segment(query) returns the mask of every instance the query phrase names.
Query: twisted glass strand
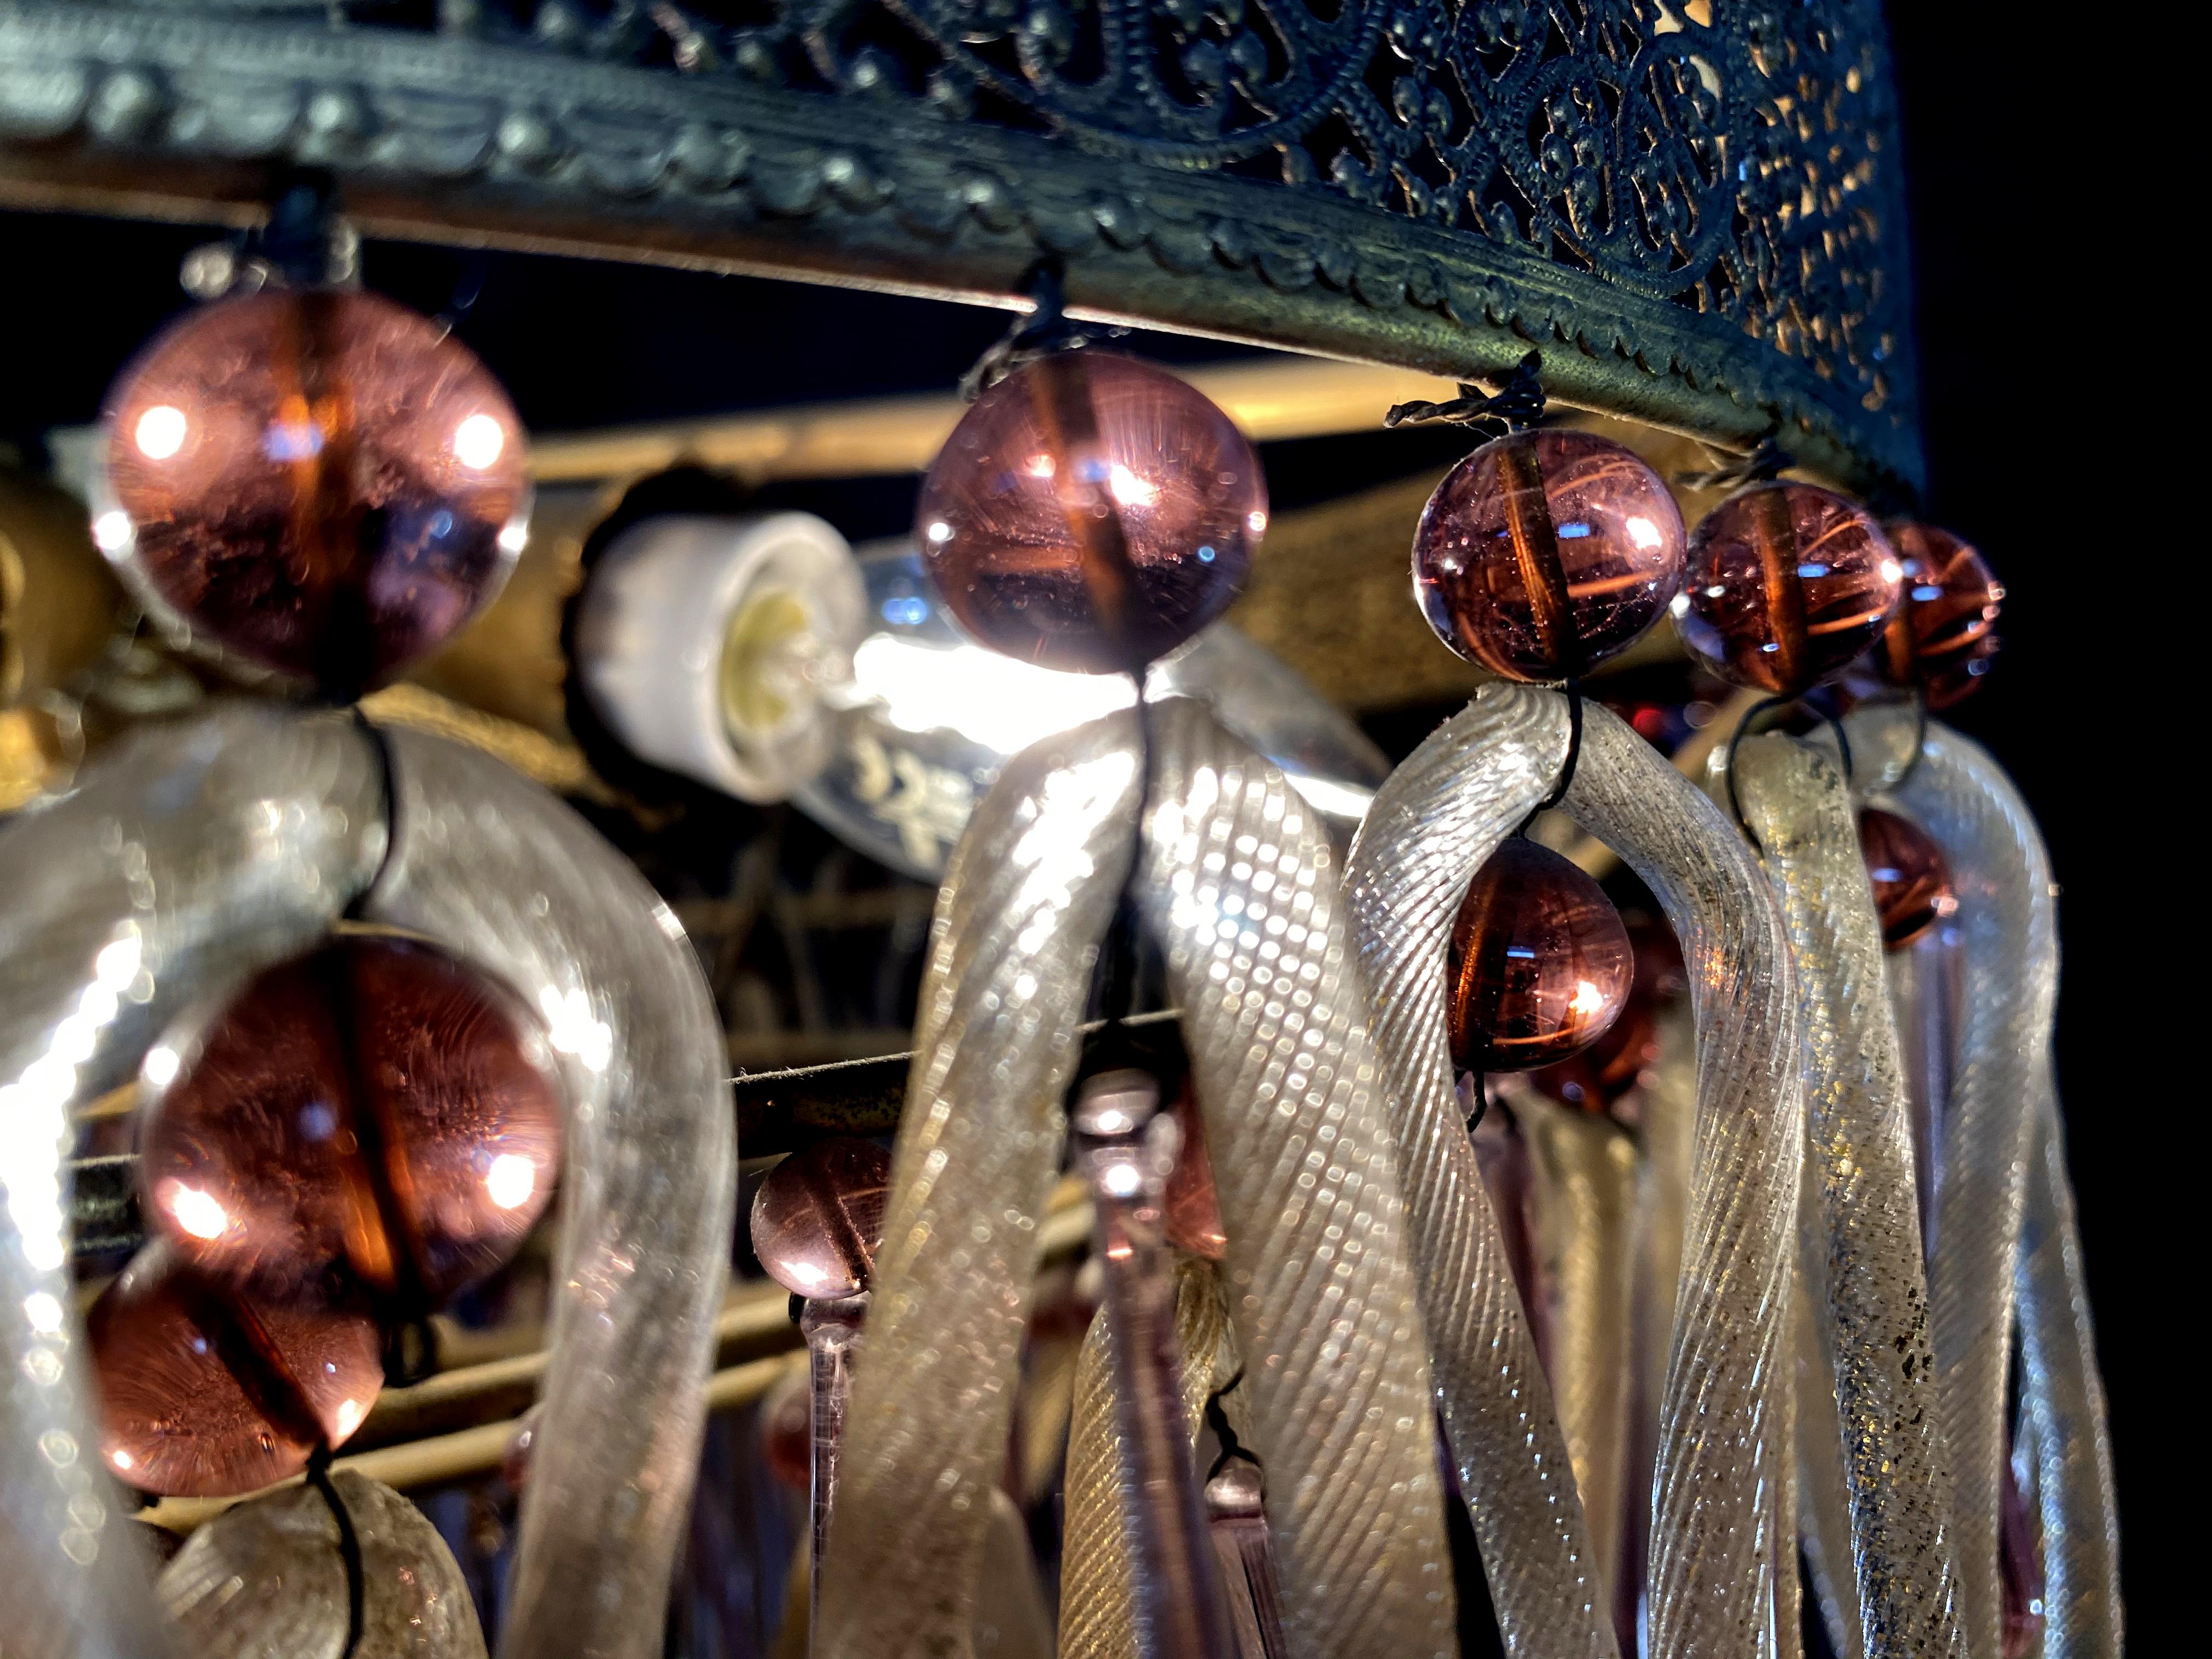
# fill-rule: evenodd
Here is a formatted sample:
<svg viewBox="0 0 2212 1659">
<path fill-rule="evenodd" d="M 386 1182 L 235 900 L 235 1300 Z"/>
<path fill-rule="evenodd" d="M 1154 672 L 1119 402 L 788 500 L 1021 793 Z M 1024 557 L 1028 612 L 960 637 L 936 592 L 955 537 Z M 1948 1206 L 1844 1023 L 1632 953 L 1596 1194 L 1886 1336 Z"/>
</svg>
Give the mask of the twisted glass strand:
<svg viewBox="0 0 2212 1659">
<path fill-rule="evenodd" d="M 1778 1605 L 1795 1606 L 1796 1517 L 1784 1501 L 1790 1451 L 1788 1352 L 1797 1204 L 1804 1142 L 1795 993 L 1786 935 L 1755 860 L 1720 811 L 1626 725 L 1600 707 L 1586 710 L 1584 744 L 1562 808 L 1621 855 L 1663 905 L 1682 947 L 1698 1032 L 1699 1103 L 1682 1273 L 1661 1426 L 1650 1573 L 1650 1650 L 1655 1658 L 1743 1653 L 1763 1643 Z M 1778 1594 L 1778 1573 L 1794 1581 Z"/>
<path fill-rule="evenodd" d="M 2098 1364 L 2055 1088 L 2047 1067 L 2039 1091 L 2038 1138 L 2029 1178 L 2019 1278 L 2025 1409 L 2033 1425 L 2045 1556 L 2045 1654 L 2051 1659 L 2119 1659 L 2125 1648 L 2119 1576 L 2117 1498 L 2103 1387 Z"/>
<path fill-rule="evenodd" d="M 1698 1031 L 1699 1109 L 1675 1326 L 1661 1419 L 1649 1583 L 1653 1655 L 1749 1654 L 1768 1646 L 1778 1603 L 1777 1564 L 1795 1573 L 1795 1517 L 1784 1510 L 1791 1263 L 1802 1137 L 1795 1006 L 1786 940 L 1763 878 L 1740 839 L 1711 804 L 1616 717 L 1592 707 L 1564 810 L 1620 853 L 1662 902 L 1683 945 Z M 1496 685 L 1430 737 L 1379 793 L 1353 854 L 1351 881 L 1384 1079 L 1401 1145 L 1445 1420 L 1511 1652 L 1605 1655 L 1614 1651 L 1561 1440 L 1455 1106 L 1443 1024 L 1444 946 L 1452 916 L 1476 867 L 1541 797 L 1565 756 L 1566 708 L 1556 693 Z"/>
<path fill-rule="evenodd" d="M 64 1161 L 73 1108 L 126 1081 L 155 1036 L 196 996 L 311 944 L 370 881 L 387 844 L 382 777 L 374 744 L 343 715 L 310 716 L 245 702 L 222 704 L 196 720 L 140 730 L 101 760 L 70 795 L 11 822 L 0 840 L 0 1648 L 28 1659 L 155 1659 L 170 1649 L 155 1612 L 147 1560 L 103 1467 L 70 1275 Z"/>
<path fill-rule="evenodd" d="M 441 738 L 397 728 L 386 732 L 395 824 L 392 856 L 362 907 L 364 916 L 439 939 L 510 987 L 544 1020 L 567 1103 L 567 1151 L 547 1373 L 500 1652 L 503 1659 L 643 1659 L 660 1654 L 671 1572 L 690 1510 L 735 1205 L 737 1147 L 725 1042 L 708 987 L 680 925 L 632 864 L 556 797 L 486 755 Z"/>
<path fill-rule="evenodd" d="M 1077 1370 L 1066 1469 L 1058 1650 L 1060 1659 L 1138 1659 L 1124 1516 L 1130 1496 L 1123 1491 L 1109 1322 L 1110 1316 L 1103 1307 L 1085 1335 Z M 1177 1264 L 1176 1331 L 1186 1431 L 1195 1441 L 1209 1397 L 1235 1374 L 1234 1345 L 1218 1274 L 1209 1262 L 1187 1257 Z"/>
<path fill-rule="evenodd" d="M 1445 1033 L 1445 942 L 1473 874 L 1551 788 L 1567 750 L 1568 712 L 1556 694 L 1498 684 L 1434 732 L 1382 786 L 1355 842 L 1346 880 L 1366 984 L 1382 1091 L 1390 1109 L 1441 1412 L 1509 1655 L 1612 1659 L 1617 1646 L 1571 1463 L 1460 1106 Z"/>
<path fill-rule="evenodd" d="M 1251 1397 L 1252 1443 L 1266 1465 L 1291 1641 L 1316 1656 L 1448 1654 L 1454 1613 L 1429 1419 L 1425 1344 L 1405 1262 L 1396 1170 L 1381 1115 L 1323 830 L 1282 777 L 1194 704 L 1176 699 L 1152 707 L 1153 780 L 1140 899 L 1167 955 L 1230 1241 L 1224 1276 Z M 869 1362 L 858 1380 L 848 1483 L 833 1528 L 825 1594 L 830 1650 L 848 1659 L 967 1653 L 966 1614 L 980 1541 L 981 1498 L 999 1471 L 1035 1254 L 1035 1218 L 1060 1150 L 1061 1110 L 1091 969 L 1131 850 L 1139 743 L 1134 714 L 1113 716 L 1035 747 L 1009 765 L 970 823 L 940 898 L 871 1317 Z"/>
<path fill-rule="evenodd" d="M 1838 1420 L 1861 1635 L 1869 1659 L 1942 1659 L 1965 1652 L 1958 1617 L 1958 1571 L 1952 1556 L 1950 1481 L 1940 1429 L 1917 1204 L 1910 1115 L 1884 977 L 1881 939 L 1845 781 L 1827 757 L 1778 733 L 1747 740 L 1736 760 L 1736 793 L 1790 928 L 1800 996 L 1814 1212 L 1807 1218 L 1820 1241 L 1827 1326 L 1820 1334 Z"/>
<path fill-rule="evenodd" d="M 2057 968 L 2051 869 L 2039 829 L 2014 787 L 1981 746 L 1938 724 L 1929 725 L 1918 763 L 1895 793 L 1903 811 L 1927 830 L 1943 852 L 1958 903 L 1966 993 L 1944 1125 L 1935 1244 L 1928 1271 L 1942 1432 L 1955 1486 L 1956 1561 L 1966 1650 L 1978 1656 L 2002 1651 L 1997 1512 L 2007 1437 L 2007 1379 L 2021 1221 L 2038 1091 L 2048 1066 Z"/>
</svg>

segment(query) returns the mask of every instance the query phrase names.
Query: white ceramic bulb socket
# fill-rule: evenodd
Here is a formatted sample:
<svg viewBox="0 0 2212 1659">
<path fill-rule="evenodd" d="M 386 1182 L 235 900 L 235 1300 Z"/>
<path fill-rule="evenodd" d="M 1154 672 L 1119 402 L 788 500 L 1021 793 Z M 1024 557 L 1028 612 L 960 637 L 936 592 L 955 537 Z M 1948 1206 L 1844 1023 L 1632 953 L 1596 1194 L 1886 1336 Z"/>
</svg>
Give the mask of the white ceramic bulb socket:
<svg viewBox="0 0 2212 1659">
<path fill-rule="evenodd" d="M 866 599 L 859 571 L 844 538 L 814 514 L 788 513 L 751 518 L 668 515 L 643 520 L 618 535 L 597 562 L 580 606 L 576 633 L 577 668 L 593 708 L 610 729 L 641 758 L 752 802 L 780 801 L 815 775 L 828 760 L 831 732 L 823 692 L 849 678 L 850 658 L 865 627 Z"/>
</svg>

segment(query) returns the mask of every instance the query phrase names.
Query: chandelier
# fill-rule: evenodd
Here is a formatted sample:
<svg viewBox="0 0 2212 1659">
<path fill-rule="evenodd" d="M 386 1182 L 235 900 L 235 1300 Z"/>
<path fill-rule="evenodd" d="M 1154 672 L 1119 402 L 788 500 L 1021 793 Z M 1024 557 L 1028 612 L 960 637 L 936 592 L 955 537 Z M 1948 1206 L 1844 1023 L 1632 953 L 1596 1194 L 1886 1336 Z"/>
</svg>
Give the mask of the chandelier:
<svg viewBox="0 0 2212 1659">
<path fill-rule="evenodd" d="M 2057 885 L 2020 792 L 1946 711 L 2002 688 L 1992 563 L 1924 520 L 1895 114 L 1878 7 L 1496 0 L 929 0 L 631 4 L 629 0 L 21 0 L 0 10 L 0 198 L 219 228 L 182 272 L 197 304 L 143 344 L 87 429 L 0 478 L 0 1652 L 39 1656 L 1122 1656 L 2118 1659 L 2122 1638 L 2112 1476 L 2051 1060 Z M 1014 319 L 957 388 L 586 434 L 537 434 L 459 332 L 375 291 L 364 237 L 678 264 L 1005 306 Z M 1316 501 L 1288 445 L 1396 443 L 1449 465 Z M 778 505 L 779 484 L 918 477 L 909 529 Z M 1218 362 L 1154 362 L 1147 328 L 1227 341 Z"/>
</svg>

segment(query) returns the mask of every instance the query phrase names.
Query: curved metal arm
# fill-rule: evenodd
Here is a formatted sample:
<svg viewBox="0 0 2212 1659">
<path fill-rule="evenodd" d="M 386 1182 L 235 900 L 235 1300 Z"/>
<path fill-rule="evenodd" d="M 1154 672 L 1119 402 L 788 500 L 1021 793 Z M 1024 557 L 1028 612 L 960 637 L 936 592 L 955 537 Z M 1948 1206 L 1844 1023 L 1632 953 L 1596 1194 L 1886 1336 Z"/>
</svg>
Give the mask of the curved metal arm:
<svg viewBox="0 0 2212 1659">
<path fill-rule="evenodd" d="M 243 702 L 222 707 L 186 726 L 151 728 L 126 741 L 74 793 L 0 833 L 0 1594 L 9 1650 L 42 1659 L 144 1659 L 167 1650 L 153 1609 L 147 1563 L 102 1471 L 69 1278 L 62 1168 L 72 1108 L 125 1080 L 164 1024 L 191 997 L 307 945 L 325 930 L 374 877 L 386 845 L 382 769 L 373 742 L 343 715 L 301 716 Z"/>
<path fill-rule="evenodd" d="M 1403 1260 L 1395 1156 L 1381 1121 L 1324 836 L 1282 775 L 1182 699 L 1154 706 L 1154 781 L 1143 887 L 1181 1006 L 1230 1245 L 1226 1273 L 1240 1351 L 1252 1358 L 1253 1441 L 1269 1471 L 1292 1638 L 1314 1655 L 1449 1653 L 1453 1617 L 1429 1418 L 1425 1342 Z M 860 1376 L 849 1480 L 833 1529 L 827 1593 L 835 1651 L 851 1659 L 964 1654 L 984 1493 L 998 1475 L 1035 1255 L 1035 1219 L 1060 1152 L 1061 1108 L 1091 972 L 1135 837 L 1137 722 L 1125 714 L 1041 744 L 1009 764 L 963 837 L 940 902 L 871 1317 L 869 1364 Z"/>
<path fill-rule="evenodd" d="M 723 1291 L 734 1214 L 737 1149 L 721 1033 L 707 985 L 679 924 L 631 865 L 552 795 L 479 752 L 422 733 L 389 732 L 395 844 L 364 914 L 439 939 L 509 985 L 544 1019 L 566 1087 L 569 1116 L 550 1353 L 501 1654 L 507 1659 L 643 1659 L 659 1653 L 669 1579 L 696 1476 L 715 1313 Z"/>
<path fill-rule="evenodd" d="M 2007 1438 L 2007 1381 L 2022 1213 L 2037 1097 L 2048 1066 L 2058 967 L 2051 869 L 2041 837 L 2026 804 L 1996 762 L 1978 744 L 1936 723 L 1927 727 L 1919 762 L 1897 791 L 1898 801 L 1942 848 L 1957 898 L 1967 988 L 1943 1133 L 1943 1152 L 1929 1280 L 1943 1425 L 1956 1492 L 1957 1553 L 1967 1650 L 1978 1656 L 1999 1652 L 1998 1502 Z"/>
<path fill-rule="evenodd" d="M 1778 733 L 1747 740 L 1737 757 L 1736 793 L 1790 930 L 1800 995 L 1814 1214 L 1806 1220 L 1818 1243 L 1826 1301 L 1821 1340 L 1838 1407 L 1860 1624 L 1868 1659 L 1935 1659 L 1964 1653 L 1951 1526 L 1951 1480 L 1941 1436 L 1917 1200 L 1910 1116 L 1884 981 L 1882 944 L 1845 779 L 1823 754 Z"/>
<path fill-rule="evenodd" d="M 1794 1518 L 1782 1511 L 1789 1304 L 1802 1136 L 1795 1004 L 1786 940 L 1758 866 L 1719 811 L 1615 716 L 1590 707 L 1575 776 L 1561 807 L 1619 853 L 1661 899 L 1682 943 L 1698 1026 L 1699 1098 L 1690 1205 L 1661 1432 L 1650 1569 L 1652 1654 L 1754 1650 L 1773 1618 L 1777 1563 L 1793 1559 Z M 1565 754 L 1565 708 L 1557 693 L 1497 685 L 1431 736 L 1379 793 L 1352 857 L 1352 889 L 1393 1127 L 1406 1157 L 1414 1261 L 1422 1279 L 1447 1422 L 1501 1616 L 1522 1652 L 1609 1654 L 1614 1647 L 1588 1571 L 1578 1500 L 1552 1472 L 1565 1468 L 1565 1448 L 1536 1370 L 1453 1095 L 1443 1031 L 1443 949 L 1452 916 L 1476 868 L 1547 792 Z"/>
<path fill-rule="evenodd" d="M 2029 1176 L 2019 1278 L 2025 1403 L 2033 1425 L 2046 1579 L 2045 1650 L 2052 1659 L 2119 1659 L 2124 1650 L 2116 1493 L 2111 1445 L 2054 1083 L 2046 1068 L 2039 1091 L 2037 1140 Z"/>
</svg>

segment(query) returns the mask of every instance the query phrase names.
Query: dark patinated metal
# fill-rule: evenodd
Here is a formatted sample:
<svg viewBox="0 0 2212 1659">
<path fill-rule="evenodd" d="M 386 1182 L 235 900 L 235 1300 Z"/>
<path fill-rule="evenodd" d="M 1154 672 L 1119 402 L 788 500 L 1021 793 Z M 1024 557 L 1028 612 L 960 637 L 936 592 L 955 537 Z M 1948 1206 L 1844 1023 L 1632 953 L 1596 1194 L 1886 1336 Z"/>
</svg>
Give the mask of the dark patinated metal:
<svg viewBox="0 0 2212 1659">
<path fill-rule="evenodd" d="M 1432 0 L 1148 0 L 1097 7 L 977 0 L 587 6 L 573 0 L 444 0 L 437 7 L 191 0 L 109 6 L 23 0 L 0 13 L 0 199 L 246 222 L 259 217 L 274 165 L 330 168 L 356 221 L 371 233 L 580 250 L 1005 301 L 1040 253 L 1064 257 L 1070 309 L 1476 377 L 1501 375 L 1540 343 L 1553 397 L 1747 447 L 1772 430 L 1818 473 L 1860 488 L 1919 477 L 1898 126 L 1879 6 L 1872 0 L 1816 0 L 1787 8 L 1602 0 L 1576 9 Z"/>
</svg>

